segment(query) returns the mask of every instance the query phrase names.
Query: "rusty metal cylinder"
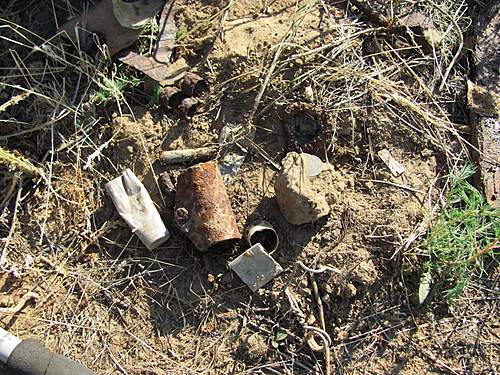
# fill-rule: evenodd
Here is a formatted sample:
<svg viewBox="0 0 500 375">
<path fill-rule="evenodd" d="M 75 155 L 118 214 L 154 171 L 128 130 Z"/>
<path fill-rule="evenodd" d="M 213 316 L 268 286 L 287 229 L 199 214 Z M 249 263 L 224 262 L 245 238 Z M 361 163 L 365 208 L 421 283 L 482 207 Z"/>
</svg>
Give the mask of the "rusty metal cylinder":
<svg viewBox="0 0 500 375">
<path fill-rule="evenodd" d="M 161 91 L 159 100 L 161 105 L 166 108 L 169 107 L 174 108 L 178 108 L 179 106 L 186 97 L 180 89 L 171 86 L 167 86 Z"/>
<path fill-rule="evenodd" d="M 191 118 L 195 115 L 199 105 L 199 100 L 195 98 L 186 98 L 181 101 L 181 102 L 178 107 L 179 112 L 182 117 L 187 118 Z"/>
<path fill-rule="evenodd" d="M 175 221 L 178 226 L 200 251 L 206 251 L 233 243 L 241 239 L 241 235 L 238 229 L 227 192 L 216 162 L 209 162 L 201 163 L 186 169 L 178 178 L 176 188 Z"/>
<path fill-rule="evenodd" d="M 191 72 L 187 72 L 185 76 L 183 82 L 181 86 L 184 93 L 189 97 L 198 97 L 204 92 L 208 90 L 208 84 L 203 78 L 196 74 Z"/>
</svg>

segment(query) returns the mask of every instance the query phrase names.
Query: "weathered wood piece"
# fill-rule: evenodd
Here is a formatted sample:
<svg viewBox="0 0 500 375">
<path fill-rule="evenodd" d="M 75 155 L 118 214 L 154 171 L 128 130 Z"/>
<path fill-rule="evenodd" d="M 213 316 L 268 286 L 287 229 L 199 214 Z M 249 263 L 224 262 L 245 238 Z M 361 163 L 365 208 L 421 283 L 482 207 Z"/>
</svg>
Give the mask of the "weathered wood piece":
<svg viewBox="0 0 500 375">
<path fill-rule="evenodd" d="M 480 152 L 476 156 L 480 169 L 480 178 L 483 185 L 487 201 L 496 208 L 500 208 L 500 114 L 498 110 L 498 103 L 492 107 L 496 109 L 492 112 L 491 102 L 495 103 L 500 96 L 500 3 L 496 1 L 491 1 L 486 6 L 485 17 L 479 22 L 479 33 L 476 48 L 476 72 L 475 83 L 480 89 L 469 86 L 469 97 L 472 127 L 475 144 Z M 483 94 L 481 100 L 475 100 L 479 91 Z M 485 108 L 481 108 L 483 102 Z M 489 100 L 484 100 L 485 96 Z"/>
</svg>

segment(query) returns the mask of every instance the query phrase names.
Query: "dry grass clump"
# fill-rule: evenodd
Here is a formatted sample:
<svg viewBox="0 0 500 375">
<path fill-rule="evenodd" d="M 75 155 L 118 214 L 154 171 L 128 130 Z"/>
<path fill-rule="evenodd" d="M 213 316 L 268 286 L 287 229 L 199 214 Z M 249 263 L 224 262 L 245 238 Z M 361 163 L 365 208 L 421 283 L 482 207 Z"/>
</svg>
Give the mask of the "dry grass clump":
<svg viewBox="0 0 500 375">
<path fill-rule="evenodd" d="M 457 90 L 447 87 L 452 80 L 454 86 L 461 79 L 462 67 L 449 55 L 454 51 L 461 51 L 462 32 L 467 30 L 468 23 L 464 13 L 467 8 L 464 3 L 455 8 L 452 3 L 444 1 L 446 5 L 457 9 L 446 9 L 436 3 L 424 9 L 432 17 L 432 9 L 443 16 L 436 20 L 437 27 L 444 25 L 444 20 L 464 26 L 458 30 L 445 30 L 440 43 L 432 46 L 433 52 L 424 52 L 425 42 L 418 43 L 412 30 L 388 30 L 382 27 L 368 27 L 364 22 L 342 20 L 335 24 L 327 24 L 331 29 L 328 42 L 316 47 L 305 45 L 296 46 L 285 41 L 280 46 L 286 51 L 272 72 L 279 79 L 271 80 L 268 94 L 274 102 L 286 107 L 298 96 L 305 101 L 310 101 L 330 114 L 335 129 L 339 130 L 347 121 L 352 123 L 352 140 L 360 135 L 355 123 L 362 123 L 364 127 L 377 126 L 377 122 L 389 119 L 418 138 L 423 138 L 445 154 L 450 165 L 466 157 L 468 143 L 463 136 L 468 131 L 466 126 L 455 121 L 446 104 L 454 101 Z M 400 8 L 391 10 L 395 21 L 408 14 L 408 6 L 404 7 L 400 3 Z M 432 73 L 442 70 L 450 72 L 437 75 Z M 257 113 L 261 116 L 269 107 Z M 444 84 L 447 89 L 437 88 Z M 292 74 L 292 79 L 283 78 Z M 460 148 L 454 147 L 458 141 Z M 336 143 L 333 139 L 331 147 Z"/>
</svg>

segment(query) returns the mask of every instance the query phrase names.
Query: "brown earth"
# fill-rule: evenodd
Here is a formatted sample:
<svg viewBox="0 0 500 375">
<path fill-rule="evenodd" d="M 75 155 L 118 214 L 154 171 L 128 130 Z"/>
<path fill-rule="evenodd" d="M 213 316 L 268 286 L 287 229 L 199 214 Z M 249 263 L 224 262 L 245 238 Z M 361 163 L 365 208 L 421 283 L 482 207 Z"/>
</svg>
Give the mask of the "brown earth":
<svg viewBox="0 0 500 375">
<path fill-rule="evenodd" d="M 0 279 L 0 291 L 5 295 L 19 295 L 28 290 L 40 294 L 15 315 L 0 315 L 1 324 L 22 338 L 37 337 L 48 347 L 82 362 L 99 374 L 165 374 L 324 373 L 324 353 L 312 351 L 306 343 L 304 327 L 285 290 L 293 296 L 308 325 L 320 327 L 320 308 L 309 273 L 297 266 L 298 261 L 314 269 L 327 264 L 341 273 L 324 272 L 315 276 L 326 324 L 325 329 L 332 339 L 330 364 L 336 374 L 497 373 L 499 369 L 498 279 L 478 281 L 451 310 L 438 301 L 422 307 L 417 303 L 422 254 L 417 242 L 409 241 L 420 226 L 425 225 L 441 193 L 438 178 L 446 175 L 445 153 L 420 134 L 408 130 L 390 114 L 358 108 L 348 115 L 339 111 L 335 121 L 335 150 L 318 154 L 331 165 L 315 179 L 315 189 L 324 192 L 331 209 L 329 215 L 312 224 L 292 226 L 281 215 L 274 194 L 275 168 L 254 150 L 248 154 L 244 165 L 226 188 L 241 232 L 248 223 L 262 219 L 271 223 L 280 235 L 280 248 L 272 255 L 286 271 L 254 295 L 226 266 L 246 247 L 243 243 L 227 251 L 200 254 L 173 225 L 173 215 L 155 178 L 166 169 L 174 178 L 183 167 L 163 167 L 158 161 L 159 151 L 216 144 L 219 130 L 226 124 L 245 125 L 252 110 L 256 95 L 277 45 L 290 31 L 290 21 L 297 13 L 296 0 L 235 1 L 224 24 L 206 21 L 222 8 L 205 0 L 180 1 L 177 18 L 179 28 L 191 33 L 179 42 L 179 53 L 210 81 L 211 90 L 202 97 L 202 107 L 192 120 L 181 120 L 174 112 L 130 98 L 132 111 L 121 113 L 109 104 L 89 138 L 95 145 L 60 153 L 58 163 L 52 163 L 51 185 L 40 182 L 26 187 L 36 192 L 24 198 L 10 246 L 8 267 Z M 102 186 L 125 168 L 131 168 L 147 187 L 174 236 L 165 245 L 151 253 L 145 249 L 117 215 Z M 288 143 L 284 111 L 291 101 L 308 101 L 301 86 L 294 95 L 264 102 L 270 108 L 255 120 L 255 140 L 277 164 L 286 154 Z M 332 35 L 344 32 L 348 21 L 341 10 L 332 7 L 332 17 L 324 14 L 321 1 L 313 4 L 296 30 L 292 44 L 312 49 L 330 41 Z M 407 170 L 395 178 L 376 153 L 385 147 Z M 42 164 L 42 151 L 47 151 L 46 134 L 23 140 Z M 31 24 L 53 24 L 39 16 Z M 16 21 L 29 27 L 20 10 Z M 104 145 L 99 156 L 91 157 L 99 145 Z M 279 82 L 268 91 L 280 92 Z M 223 40 L 214 38 L 223 29 Z M 2 231 L 9 230 L 4 217 Z M 56 9 L 65 9 L 61 1 Z"/>
</svg>

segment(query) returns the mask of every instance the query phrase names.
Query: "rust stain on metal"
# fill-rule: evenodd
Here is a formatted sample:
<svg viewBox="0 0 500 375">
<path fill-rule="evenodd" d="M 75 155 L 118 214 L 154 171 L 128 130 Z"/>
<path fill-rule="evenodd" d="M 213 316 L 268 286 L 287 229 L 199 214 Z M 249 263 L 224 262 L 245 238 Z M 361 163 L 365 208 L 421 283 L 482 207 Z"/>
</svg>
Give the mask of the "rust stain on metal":
<svg viewBox="0 0 500 375">
<path fill-rule="evenodd" d="M 170 0 L 165 4 L 161 13 L 159 24 L 159 34 L 157 44 L 152 56 L 144 56 L 131 51 L 120 57 L 119 60 L 137 69 L 163 85 L 167 85 L 172 84 L 183 76 L 189 68 L 183 59 L 179 59 L 177 64 L 170 64 L 175 42 L 175 35 L 177 30 L 174 18 L 174 9 L 173 5 L 174 1 Z"/>
<path fill-rule="evenodd" d="M 187 169 L 178 177 L 176 188 L 175 220 L 177 225 L 187 236 L 199 250 L 206 251 L 217 245 L 222 245 L 229 242 L 240 240 L 241 236 L 231 207 L 228 195 L 216 162 L 201 163 Z"/>
</svg>

